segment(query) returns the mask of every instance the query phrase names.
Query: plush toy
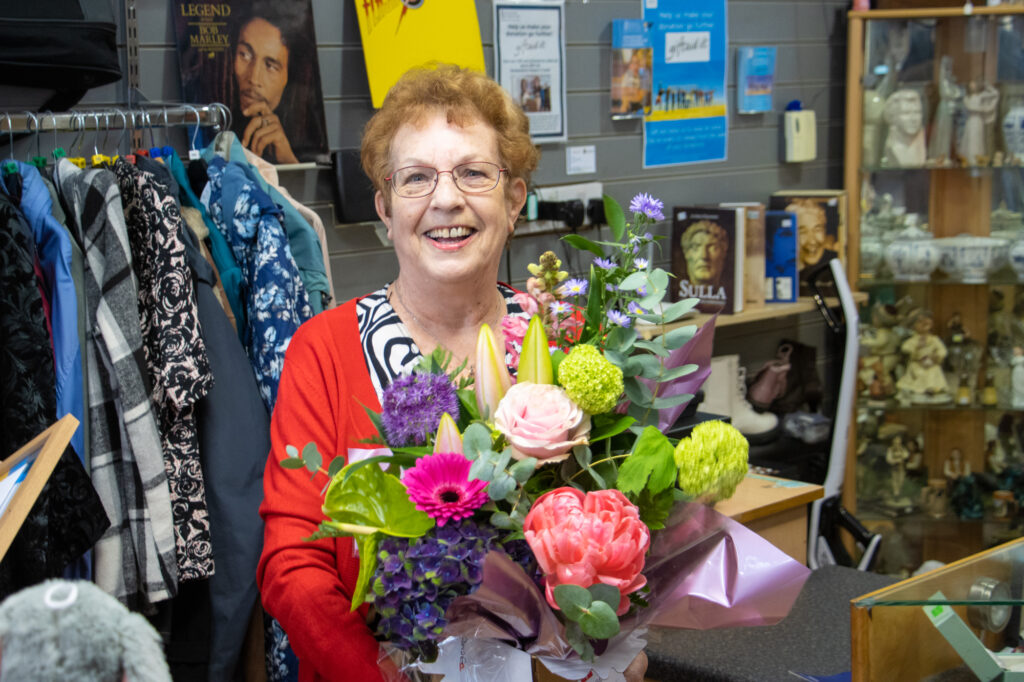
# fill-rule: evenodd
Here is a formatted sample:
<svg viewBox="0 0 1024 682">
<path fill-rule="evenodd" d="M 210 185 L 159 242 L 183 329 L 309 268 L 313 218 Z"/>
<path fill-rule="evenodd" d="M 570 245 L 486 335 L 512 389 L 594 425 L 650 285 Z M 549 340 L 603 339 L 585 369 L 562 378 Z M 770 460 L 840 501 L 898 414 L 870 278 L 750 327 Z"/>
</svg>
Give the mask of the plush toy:
<svg viewBox="0 0 1024 682">
<path fill-rule="evenodd" d="M 10 595 L 0 606 L 0 680 L 32 680 L 38 682 L 62 682 L 68 680 L 96 682 L 170 682 L 171 678 L 158 633 L 143 616 L 130 611 L 115 599 L 91 583 L 83 581 L 50 580 Z"/>
</svg>

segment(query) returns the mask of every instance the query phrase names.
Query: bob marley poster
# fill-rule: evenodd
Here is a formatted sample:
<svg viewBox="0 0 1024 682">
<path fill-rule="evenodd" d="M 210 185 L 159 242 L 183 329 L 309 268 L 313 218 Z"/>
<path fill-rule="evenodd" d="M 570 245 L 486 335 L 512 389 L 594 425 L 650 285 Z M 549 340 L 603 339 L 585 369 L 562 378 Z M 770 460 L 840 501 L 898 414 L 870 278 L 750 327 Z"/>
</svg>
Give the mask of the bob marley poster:
<svg viewBox="0 0 1024 682">
<path fill-rule="evenodd" d="M 184 101 L 197 104 L 222 103 L 230 107 L 231 128 L 245 147 L 271 163 L 282 164 L 315 161 L 327 155 L 328 147 L 311 0 L 177 0 L 173 6 L 175 32 Z"/>
</svg>

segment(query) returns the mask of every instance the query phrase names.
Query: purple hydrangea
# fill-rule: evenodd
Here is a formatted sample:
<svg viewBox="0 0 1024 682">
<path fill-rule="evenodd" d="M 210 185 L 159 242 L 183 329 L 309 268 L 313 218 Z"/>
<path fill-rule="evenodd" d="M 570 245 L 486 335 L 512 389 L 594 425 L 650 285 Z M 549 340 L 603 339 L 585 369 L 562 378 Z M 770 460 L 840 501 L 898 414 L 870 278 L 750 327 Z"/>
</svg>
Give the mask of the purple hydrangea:
<svg viewBox="0 0 1024 682">
<path fill-rule="evenodd" d="M 657 221 L 664 220 L 664 216 L 662 212 L 663 206 L 663 202 L 646 193 L 638 193 L 630 202 L 629 210 L 634 213 L 641 213 L 651 219 Z"/>
<path fill-rule="evenodd" d="M 394 447 L 426 444 L 428 435 L 436 430 L 443 414 L 447 412 L 458 422 L 459 416 L 459 401 L 455 390 L 447 376 L 442 374 L 414 373 L 397 379 L 385 389 L 383 394 L 381 418 L 388 444 Z"/>
</svg>

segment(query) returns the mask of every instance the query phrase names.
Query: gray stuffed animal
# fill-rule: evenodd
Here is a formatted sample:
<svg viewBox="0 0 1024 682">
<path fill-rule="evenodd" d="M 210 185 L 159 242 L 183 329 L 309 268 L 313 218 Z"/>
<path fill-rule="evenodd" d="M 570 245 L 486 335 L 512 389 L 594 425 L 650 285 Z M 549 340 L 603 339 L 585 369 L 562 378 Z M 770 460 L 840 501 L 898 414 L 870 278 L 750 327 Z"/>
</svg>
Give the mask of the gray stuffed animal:
<svg viewBox="0 0 1024 682">
<path fill-rule="evenodd" d="M 83 581 L 50 580 L 10 595 L 0 606 L 0 681 L 31 680 L 35 682 L 64 682 L 70 680 L 88 682 L 170 682 L 171 678 L 164 655 L 160 636 L 144 617 L 130 611 L 115 599 L 91 583 Z"/>
</svg>

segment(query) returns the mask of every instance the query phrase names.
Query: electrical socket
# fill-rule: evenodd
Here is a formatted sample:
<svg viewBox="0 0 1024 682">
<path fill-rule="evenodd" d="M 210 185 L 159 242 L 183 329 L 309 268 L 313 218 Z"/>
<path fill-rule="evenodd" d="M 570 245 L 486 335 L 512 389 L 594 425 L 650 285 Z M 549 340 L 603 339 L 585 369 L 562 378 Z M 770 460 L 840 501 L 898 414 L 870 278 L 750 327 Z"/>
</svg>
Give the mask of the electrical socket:
<svg viewBox="0 0 1024 682">
<path fill-rule="evenodd" d="M 586 209 L 590 200 L 602 201 L 603 185 L 600 181 L 565 185 L 538 187 L 536 193 L 538 201 L 555 202 L 580 200 Z M 537 220 L 522 223 L 516 228 L 519 233 L 536 233 L 562 231 L 567 228 L 564 222 L 551 220 Z M 590 216 L 585 214 L 583 226 L 587 226 L 592 224 Z"/>
</svg>

